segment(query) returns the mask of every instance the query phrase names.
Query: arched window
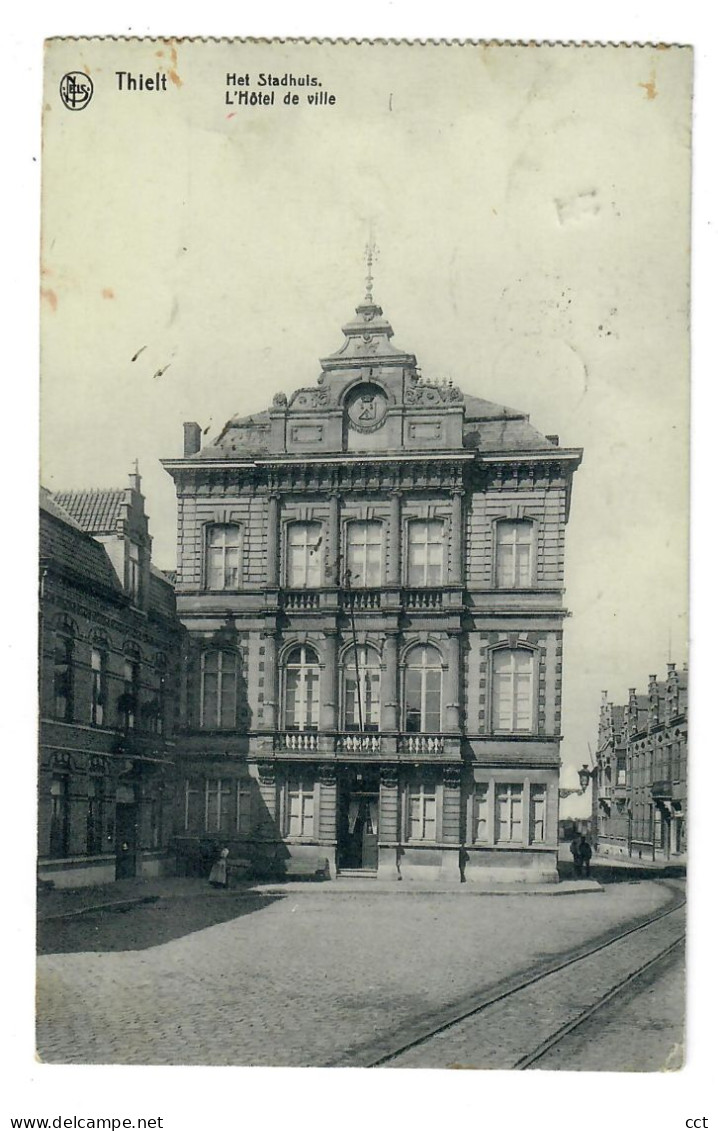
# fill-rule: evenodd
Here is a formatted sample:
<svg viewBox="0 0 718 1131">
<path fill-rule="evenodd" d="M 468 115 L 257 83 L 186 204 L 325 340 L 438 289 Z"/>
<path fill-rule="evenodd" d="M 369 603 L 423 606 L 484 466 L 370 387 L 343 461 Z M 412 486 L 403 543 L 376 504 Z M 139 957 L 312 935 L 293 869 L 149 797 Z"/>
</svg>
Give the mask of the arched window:
<svg viewBox="0 0 718 1131">
<path fill-rule="evenodd" d="M 55 857 L 63 857 L 68 854 L 69 846 L 70 813 L 69 808 L 69 775 L 56 771 L 52 776 L 50 787 L 50 856 Z"/>
<path fill-rule="evenodd" d="M 410 733 L 440 733 L 441 728 L 442 660 L 437 648 L 427 645 L 413 647 L 408 654 L 406 662 L 404 694 L 404 730 Z"/>
<path fill-rule="evenodd" d="M 63 721 L 71 721 L 73 717 L 73 700 L 74 678 L 73 666 L 74 660 L 74 632 L 68 623 L 57 629 L 54 636 L 53 657 L 53 677 L 54 713 L 57 718 Z"/>
<path fill-rule="evenodd" d="M 284 725 L 287 730 L 317 731 L 319 722 L 319 686 L 320 670 L 317 656 L 313 649 L 305 645 L 292 648 L 286 659 L 284 673 Z"/>
<path fill-rule="evenodd" d="M 240 527 L 235 524 L 215 524 L 207 527 L 206 542 L 206 587 L 211 590 L 238 590 L 240 581 L 241 537 Z"/>
<path fill-rule="evenodd" d="M 534 659 L 532 653 L 525 649 L 500 649 L 493 652 L 492 665 L 492 730 L 510 732 L 531 732 L 533 728 L 533 679 Z"/>
<path fill-rule="evenodd" d="M 346 541 L 346 560 L 350 586 L 355 588 L 376 587 L 382 585 L 382 523 L 378 521 L 352 521 L 347 524 Z"/>
<path fill-rule="evenodd" d="M 318 522 L 291 522 L 287 529 L 286 554 L 286 583 L 289 588 L 315 588 L 321 585 L 322 575 L 321 563 L 323 542 L 322 525 Z"/>
<path fill-rule="evenodd" d="M 495 570 L 496 584 L 497 588 L 529 588 L 533 582 L 533 522 L 524 520 L 502 520 L 496 523 Z"/>
<path fill-rule="evenodd" d="M 209 650 L 202 653 L 201 664 L 200 713 L 200 727 L 208 729 L 233 729 L 236 725 L 237 689 L 237 653 L 227 650 Z"/>
<path fill-rule="evenodd" d="M 347 731 L 378 731 L 380 724 L 380 668 L 379 657 L 376 651 L 363 645 L 348 649 L 345 653 L 343 661 L 344 711 L 343 728 Z"/>
</svg>

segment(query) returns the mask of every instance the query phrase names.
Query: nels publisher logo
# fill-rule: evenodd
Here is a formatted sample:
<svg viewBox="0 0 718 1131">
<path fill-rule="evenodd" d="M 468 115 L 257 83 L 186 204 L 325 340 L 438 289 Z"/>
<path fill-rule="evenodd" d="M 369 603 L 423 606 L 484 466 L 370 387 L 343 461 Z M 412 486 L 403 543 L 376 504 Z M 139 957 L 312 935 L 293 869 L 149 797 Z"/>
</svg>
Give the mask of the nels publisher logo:
<svg viewBox="0 0 718 1131">
<path fill-rule="evenodd" d="M 93 83 L 89 76 L 82 72 L 68 72 L 62 77 L 59 87 L 60 96 L 66 108 L 75 111 L 85 109 L 92 98 L 93 90 Z"/>
</svg>

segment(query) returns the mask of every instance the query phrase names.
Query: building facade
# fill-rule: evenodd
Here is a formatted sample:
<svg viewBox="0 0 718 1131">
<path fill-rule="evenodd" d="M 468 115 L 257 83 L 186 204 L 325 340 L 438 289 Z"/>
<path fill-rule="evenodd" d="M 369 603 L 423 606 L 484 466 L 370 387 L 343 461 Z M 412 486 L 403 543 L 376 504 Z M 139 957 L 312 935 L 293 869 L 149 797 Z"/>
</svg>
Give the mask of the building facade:
<svg viewBox="0 0 718 1131">
<path fill-rule="evenodd" d="M 40 493 L 40 739 L 38 845 L 38 876 L 59 886 L 93 884 L 136 875 L 158 875 L 166 869 L 174 808 L 173 735 L 181 636 L 171 580 L 151 564 L 151 542 L 138 473 L 127 489 Z"/>
<path fill-rule="evenodd" d="M 681 861 L 686 855 L 687 815 L 687 791 L 688 671 L 669 662 L 666 679 L 660 682 L 655 675 L 649 675 L 647 694 L 637 694 L 635 687 L 629 690 L 627 704 L 618 707 L 608 702 L 607 692 L 603 692 L 599 724 L 595 801 L 598 850 L 610 855 L 622 855 L 649 860 Z"/>
<path fill-rule="evenodd" d="M 330 873 L 357 872 L 389 878 L 554 880 L 556 872 L 562 661 L 564 531 L 569 512 L 572 477 L 582 454 L 536 432 L 525 414 L 467 395 L 451 383 L 421 380 L 415 356 L 393 347 L 391 327 L 369 292 L 348 325 L 339 351 L 322 361 L 317 385 L 277 394 L 267 412 L 231 419 L 213 442 L 202 448 L 199 425 L 186 424 L 183 457 L 162 461 L 176 484 L 178 503 L 177 608 L 188 635 L 180 698 L 181 728 L 176 846 L 181 855 L 211 837 L 262 874 L 286 874 L 326 859 Z"/>
</svg>

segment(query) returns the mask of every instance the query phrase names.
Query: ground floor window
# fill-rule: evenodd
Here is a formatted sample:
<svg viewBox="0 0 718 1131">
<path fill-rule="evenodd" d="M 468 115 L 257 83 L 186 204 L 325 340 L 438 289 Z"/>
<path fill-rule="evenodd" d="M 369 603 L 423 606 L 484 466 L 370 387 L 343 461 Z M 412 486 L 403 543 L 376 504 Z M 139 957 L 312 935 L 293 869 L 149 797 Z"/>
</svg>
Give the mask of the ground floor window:
<svg viewBox="0 0 718 1131">
<path fill-rule="evenodd" d="M 434 784 L 421 782 L 410 786 L 408 797 L 408 839 L 416 841 L 435 841 L 437 828 L 437 807 L 436 788 Z"/>
<path fill-rule="evenodd" d="M 518 784 L 496 784 L 496 837 L 497 843 L 523 843 L 523 787 Z"/>
<path fill-rule="evenodd" d="M 234 779 L 228 778 L 189 778 L 184 781 L 183 802 L 184 831 L 218 835 L 247 834 L 251 831 L 252 799 L 252 781 L 247 778 Z"/>
<path fill-rule="evenodd" d="M 50 810 L 50 855 L 54 857 L 63 857 L 68 855 L 69 847 L 69 783 L 66 775 L 54 774 L 51 781 L 50 790 L 51 805 Z"/>
<path fill-rule="evenodd" d="M 101 777 L 92 776 L 87 779 L 87 798 L 86 847 L 88 855 L 93 855 L 102 853 L 104 846 L 105 792 L 105 783 Z"/>
<path fill-rule="evenodd" d="M 314 786 L 312 782 L 300 778 L 289 781 L 286 787 L 286 801 L 285 834 L 291 837 L 313 837 L 315 833 L 315 817 Z"/>
<path fill-rule="evenodd" d="M 489 788 L 487 783 L 475 784 L 473 798 L 473 842 L 478 843 L 487 842 L 489 838 Z"/>
<path fill-rule="evenodd" d="M 530 843 L 543 843 L 546 839 L 546 819 L 547 793 L 545 785 L 530 785 Z"/>
</svg>

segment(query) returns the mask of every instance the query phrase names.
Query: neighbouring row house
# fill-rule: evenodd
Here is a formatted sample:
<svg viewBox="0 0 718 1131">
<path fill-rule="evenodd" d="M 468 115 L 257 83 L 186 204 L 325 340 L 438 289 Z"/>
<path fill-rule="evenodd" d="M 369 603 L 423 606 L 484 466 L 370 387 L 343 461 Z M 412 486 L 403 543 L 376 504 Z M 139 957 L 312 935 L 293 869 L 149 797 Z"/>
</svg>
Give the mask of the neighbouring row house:
<svg viewBox="0 0 718 1131">
<path fill-rule="evenodd" d="M 688 669 L 679 670 L 669 662 L 666 681 L 658 681 L 656 675 L 650 675 L 646 694 L 637 694 L 635 687 L 629 690 L 627 704 L 618 706 L 608 702 L 608 693 L 604 691 L 600 711 L 595 789 L 595 822 L 598 851 L 650 860 L 683 858 L 686 852 L 687 814 L 687 697 Z"/>
<path fill-rule="evenodd" d="M 40 739 L 38 843 L 38 876 L 62 887 L 98 883 L 135 875 L 155 875 L 165 868 L 174 812 L 173 735 L 181 628 L 177 619 L 172 581 L 151 564 L 151 542 L 138 473 L 134 473 L 126 489 L 40 492 Z"/>
<path fill-rule="evenodd" d="M 456 879 L 554 880 L 556 871 L 561 719 L 564 539 L 573 475 L 582 455 L 533 429 L 526 414 L 467 395 L 450 382 L 421 380 L 415 357 L 392 346 L 392 328 L 369 292 L 346 327 L 342 349 L 323 361 L 317 385 L 277 394 L 269 410 L 230 420 L 216 439 L 202 448 L 200 426 L 186 423 L 183 457 L 162 461 L 176 484 L 178 504 L 177 610 L 187 634 L 179 699 L 180 727 L 175 847 L 180 857 L 196 855 L 203 842 L 222 843 L 259 873 L 282 873 L 326 859 L 331 873 L 358 872 L 396 879 L 418 876 Z"/>
</svg>

